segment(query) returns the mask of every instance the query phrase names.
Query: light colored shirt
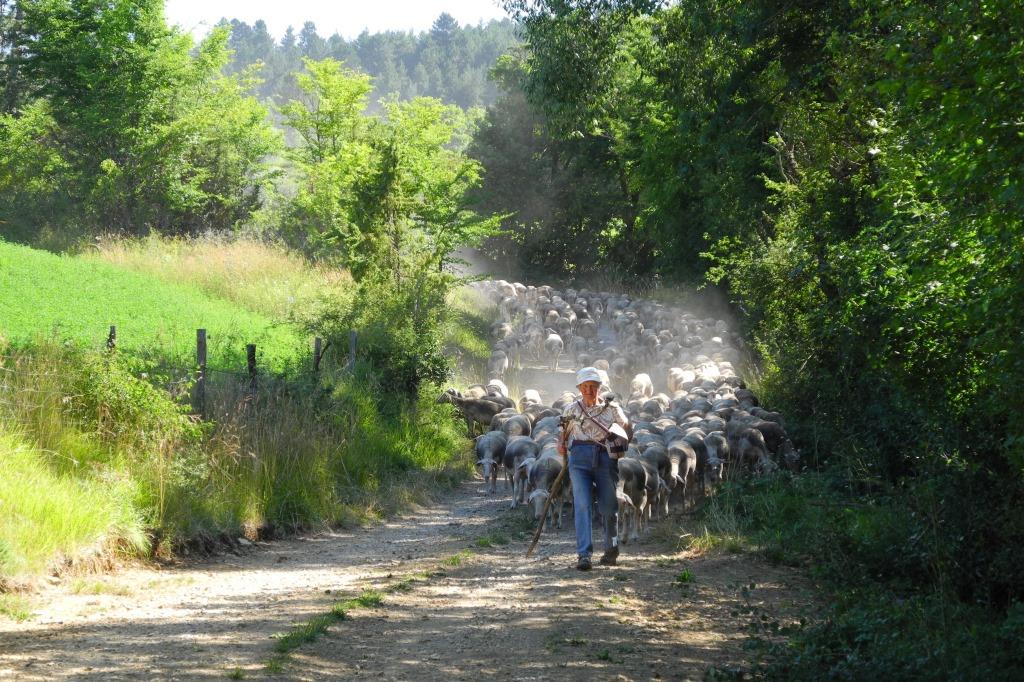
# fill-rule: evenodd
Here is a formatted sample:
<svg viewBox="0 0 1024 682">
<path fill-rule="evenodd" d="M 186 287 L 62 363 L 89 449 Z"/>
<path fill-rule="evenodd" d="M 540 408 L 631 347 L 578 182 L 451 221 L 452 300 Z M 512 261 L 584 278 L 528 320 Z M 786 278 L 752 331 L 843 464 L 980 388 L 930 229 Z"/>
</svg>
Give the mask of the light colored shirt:
<svg viewBox="0 0 1024 682">
<path fill-rule="evenodd" d="M 581 440 L 590 440 L 602 443 L 606 440 L 607 436 L 606 430 L 613 424 L 618 424 L 624 428 L 628 426 L 629 420 L 620 405 L 608 405 L 601 402 L 594 406 L 589 408 L 584 407 L 580 398 L 563 408 L 563 417 L 572 417 L 572 422 L 566 426 L 568 433 L 567 447 L 571 447 L 574 441 Z M 601 425 L 599 426 L 583 416 L 585 414 Z"/>
</svg>

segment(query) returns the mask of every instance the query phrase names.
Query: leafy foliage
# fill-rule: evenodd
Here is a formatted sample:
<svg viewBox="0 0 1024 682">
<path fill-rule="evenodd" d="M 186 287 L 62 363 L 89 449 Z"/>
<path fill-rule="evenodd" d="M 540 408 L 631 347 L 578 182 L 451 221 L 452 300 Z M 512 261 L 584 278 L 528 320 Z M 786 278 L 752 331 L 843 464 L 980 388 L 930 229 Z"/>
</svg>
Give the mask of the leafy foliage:
<svg viewBox="0 0 1024 682">
<path fill-rule="evenodd" d="M 358 288 L 351 308 L 327 316 L 320 326 L 324 335 L 342 347 L 349 330 L 361 329 L 363 354 L 381 375 L 381 388 L 415 400 L 422 382 L 433 386 L 445 380 L 450 370 L 440 351 L 446 298 L 456 278 L 449 272 L 457 247 L 477 244 L 494 230 L 502 216 L 484 217 L 469 209 L 467 194 L 480 182 L 480 165 L 460 151 L 473 130 L 474 118 L 456 107 L 430 98 L 385 102 L 382 116 L 363 115 L 370 79 L 329 58 L 318 62 L 308 61 L 299 82 L 306 96 L 288 103 L 281 111 L 305 143 L 292 152 L 301 183 L 286 216 L 285 238 L 310 253 L 342 263 L 352 274 Z"/>
<path fill-rule="evenodd" d="M 225 77 L 220 71 L 228 59 L 228 30 L 217 29 L 193 51 L 192 39 L 165 27 L 161 1 L 72 3 L 65 0 L 20 1 L 16 8 L 24 14 L 12 48 L 21 79 L 31 84 L 31 101 L 0 116 L 4 150 L 4 174 L 33 181 L 0 182 L 5 207 L 1 216 L 9 233 L 22 239 L 38 239 L 45 231 L 57 232 L 55 242 L 66 245 L 78 234 L 101 231 L 193 233 L 204 228 L 229 228 L 250 215 L 260 204 L 262 190 L 273 174 L 262 160 L 280 147 L 279 137 L 266 122 L 267 111 L 244 92 L 255 83 L 250 72 Z M 48 209 L 36 214 L 31 207 L 42 204 Z"/>
<path fill-rule="evenodd" d="M 839 592 L 876 580 L 881 591 L 904 591 L 930 619 L 938 606 L 978 624 L 987 612 L 998 623 L 1024 596 L 1014 566 L 1024 563 L 1019 539 L 1024 522 L 1014 510 L 1024 490 L 1024 428 L 1012 391 L 1024 378 L 1022 240 L 1020 72 L 1024 66 L 1024 12 L 1019 3 L 830 2 L 792 3 L 691 0 L 655 7 L 638 1 L 506 2 L 523 24 L 529 49 L 519 90 L 543 117 L 534 142 L 548 135 L 556 145 L 585 140 L 606 144 L 608 163 L 575 151 L 572 160 L 597 175 L 613 166 L 621 178 L 623 202 L 609 219 L 595 209 L 578 238 L 591 245 L 591 260 L 614 259 L 636 274 L 682 281 L 710 281 L 729 293 L 762 361 L 761 397 L 784 412 L 807 460 L 841 478 L 844 499 L 862 498 L 847 519 L 815 515 L 805 499 L 748 491 L 739 520 L 759 501 L 782 506 L 758 528 L 791 541 L 789 509 L 835 567 Z M 945 647 L 938 658 L 912 659 L 928 647 L 913 634 L 902 610 L 883 624 L 882 599 L 843 614 L 786 656 L 777 675 L 872 677 L 884 669 L 897 676 L 924 671 L 969 671 L 968 664 L 949 664 L 957 649 Z M 889 637 L 894 644 L 886 667 L 871 668 L 868 655 L 854 663 L 826 658 L 844 645 Z M 551 231 L 550 251 L 565 249 L 556 212 L 544 223 Z M 491 119 L 511 116 L 511 101 L 501 101 Z M 494 196 L 510 178 L 496 165 Z M 978 636 L 960 630 L 949 642 Z"/>
</svg>

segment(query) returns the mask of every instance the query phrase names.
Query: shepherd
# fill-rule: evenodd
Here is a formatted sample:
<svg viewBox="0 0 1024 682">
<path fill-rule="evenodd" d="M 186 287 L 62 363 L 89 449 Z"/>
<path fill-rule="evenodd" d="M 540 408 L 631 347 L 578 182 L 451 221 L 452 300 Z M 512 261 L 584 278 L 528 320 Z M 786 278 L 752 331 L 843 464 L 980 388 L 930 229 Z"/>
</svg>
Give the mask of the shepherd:
<svg viewBox="0 0 1024 682">
<path fill-rule="evenodd" d="M 618 460 L 624 453 L 631 435 L 629 420 L 620 406 L 611 400 L 599 397 L 602 381 L 601 373 L 594 367 L 584 367 L 577 372 L 576 381 L 581 397 L 565 407 L 562 420 L 562 437 L 558 442 L 558 452 L 566 459 L 572 485 L 577 559 L 577 569 L 584 571 L 592 569 L 592 554 L 593 490 L 596 486 L 598 503 L 604 526 L 604 551 L 599 564 L 615 566 L 618 555 L 616 486 L 618 482 Z"/>
</svg>

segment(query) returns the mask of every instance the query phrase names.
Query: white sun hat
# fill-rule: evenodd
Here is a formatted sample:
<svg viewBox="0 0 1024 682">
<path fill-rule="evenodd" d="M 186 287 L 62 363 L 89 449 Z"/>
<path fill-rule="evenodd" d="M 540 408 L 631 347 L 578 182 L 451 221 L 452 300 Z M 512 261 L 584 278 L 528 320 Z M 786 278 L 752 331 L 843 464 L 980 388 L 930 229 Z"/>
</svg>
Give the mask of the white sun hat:
<svg viewBox="0 0 1024 682">
<path fill-rule="evenodd" d="M 593 366 L 581 368 L 576 375 L 576 385 L 579 386 L 585 382 L 592 381 L 603 383 L 600 371 Z"/>
</svg>

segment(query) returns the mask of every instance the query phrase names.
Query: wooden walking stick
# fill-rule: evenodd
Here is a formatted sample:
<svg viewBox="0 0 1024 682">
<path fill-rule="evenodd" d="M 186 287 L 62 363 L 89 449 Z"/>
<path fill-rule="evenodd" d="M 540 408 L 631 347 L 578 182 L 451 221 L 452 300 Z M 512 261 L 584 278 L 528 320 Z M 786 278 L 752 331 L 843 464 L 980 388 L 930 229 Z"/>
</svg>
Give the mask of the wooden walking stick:
<svg viewBox="0 0 1024 682">
<path fill-rule="evenodd" d="M 529 558 L 537 545 L 543 530 L 549 509 L 552 502 L 556 496 L 561 494 L 561 484 L 564 477 L 568 470 L 568 464 L 567 455 L 565 455 L 563 468 L 556 478 L 552 485 L 551 492 L 546 501 L 539 523 L 525 557 Z M 566 427 L 567 420 L 563 419 L 561 439 L 561 444 L 564 446 L 567 439 L 568 431 Z"/>
</svg>

